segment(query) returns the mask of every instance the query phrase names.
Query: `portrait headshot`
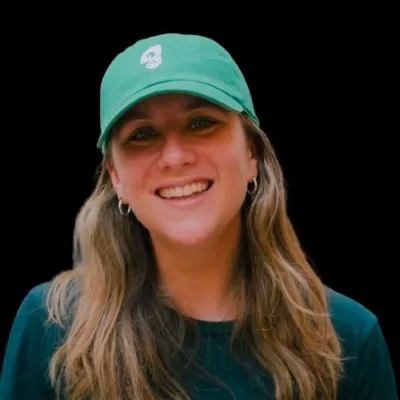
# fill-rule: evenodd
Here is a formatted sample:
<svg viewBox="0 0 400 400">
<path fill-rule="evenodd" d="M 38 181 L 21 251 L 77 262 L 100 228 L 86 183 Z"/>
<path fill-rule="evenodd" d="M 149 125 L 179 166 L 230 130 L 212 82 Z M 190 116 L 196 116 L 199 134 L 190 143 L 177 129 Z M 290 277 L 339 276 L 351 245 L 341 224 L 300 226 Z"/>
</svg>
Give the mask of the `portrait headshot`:
<svg viewBox="0 0 400 400">
<path fill-rule="evenodd" d="M 318 118 L 318 112 L 301 105 L 305 92 L 299 93 L 294 86 L 266 88 L 275 79 L 266 69 L 272 58 L 253 57 L 259 44 L 246 53 L 241 44 L 214 34 L 171 30 L 139 35 L 97 52 L 104 55 L 100 62 L 95 54 L 85 76 L 100 84 L 95 87 L 87 82 L 92 98 L 71 88 L 88 110 L 84 127 L 73 121 L 76 130 L 69 135 L 60 134 L 63 149 L 74 168 L 68 190 L 78 198 L 68 210 L 56 199 L 58 214 L 48 213 L 46 218 L 68 213 L 68 224 L 61 226 L 72 260 L 57 266 L 58 259 L 42 252 L 48 269 L 29 283 L 12 312 L 1 372 L 0 399 L 9 400 L 331 400 L 398 400 L 395 371 L 384 314 L 372 302 L 367 302 L 350 281 L 344 287 L 350 260 L 335 268 L 342 258 L 351 227 L 342 219 L 343 235 L 324 236 L 334 223 L 335 207 L 349 208 L 346 189 L 341 184 L 339 171 L 329 182 L 330 200 L 321 200 L 313 193 L 324 193 L 331 175 L 316 179 L 325 167 L 317 153 L 309 170 L 315 192 L 308 192 L 304 165 L 315 150 L 307 152 L 306 118 Z M 68 108 L 62 103 L 59 113 L 66 119 L 77 113 L 72 102 Z M 282 78 L 303 81 L 300 75 L 289 77 L 281 70 Z M 85 189 L 79 189 L 75 179 L 85 180 Z M 362 263 L 353 271 L 369 273 Z M 300 196 L 309 214 L 301 214 Z M 329 151 L 341 145 L 330 139 Z M 318 252 L 316 241 L 328 243 Z M 276 104 L 274 94 L 280 92 L 282 101 Z M 326 201 L 323 211 L 315 205 L 320 201 Z M 51 190 L 45 193 L 50 202 L 54 200 Z M 316 148 L 326 142 L 315 139 Z M 336 164 L 345 161 L 336 155 Z M 53 229 L 54 243 L 59 240 Z"/>
</svg>

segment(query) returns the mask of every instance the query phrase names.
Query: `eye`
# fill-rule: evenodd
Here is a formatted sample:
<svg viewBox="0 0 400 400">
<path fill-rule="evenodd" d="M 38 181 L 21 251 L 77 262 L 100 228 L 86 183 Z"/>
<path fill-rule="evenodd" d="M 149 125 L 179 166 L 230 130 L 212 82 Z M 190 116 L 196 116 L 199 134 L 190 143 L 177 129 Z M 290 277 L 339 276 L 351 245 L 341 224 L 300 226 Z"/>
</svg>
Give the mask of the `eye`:
<svg viewBox="0 0 400 400">
<path fill-rule="evenodd" d="M 148 127 L 142 127 L 144 128 L 139 128 L 135 130 L 131 136 L 129 137 L 129 141 L 138 141 L 147 140 L 157 135 L 156 134 L 156 133 L 152 128 Z"/>
<path fill-rule="evenodd" d="M 201 129 L 205 129 L 210 127 L 216 124 L 218 122 L 213 119 L 209 117 L 197 117 L 192 120 L 189 125 L 189 129 L 197 130 Z"/>
</svg>

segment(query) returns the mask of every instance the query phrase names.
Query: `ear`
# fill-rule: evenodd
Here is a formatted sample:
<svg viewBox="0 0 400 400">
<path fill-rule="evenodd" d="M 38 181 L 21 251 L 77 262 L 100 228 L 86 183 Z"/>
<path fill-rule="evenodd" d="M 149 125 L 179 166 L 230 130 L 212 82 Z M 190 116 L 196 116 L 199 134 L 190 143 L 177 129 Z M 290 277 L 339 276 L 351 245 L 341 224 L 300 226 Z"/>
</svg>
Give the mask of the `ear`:
<svg viewBox="0 0 400 400">
<path fill-rule="evenodd" d="M 253 177 L 257 178 L 258 172 L 258 163 L 256 147 L 254 141 L 249 138 L 247 138 L 247 142 L 248 166 L 249 176 L 248 181 L 252 183 Z"/>
<path fill-rule="evenodd" d="M 122 198 L 122 186 L 118 173 L 112 160 L 109 156 L 105 161 L 105 166 L 110 176 L 110 177 L 114 190 L 119 198 Z"/>
</svg>

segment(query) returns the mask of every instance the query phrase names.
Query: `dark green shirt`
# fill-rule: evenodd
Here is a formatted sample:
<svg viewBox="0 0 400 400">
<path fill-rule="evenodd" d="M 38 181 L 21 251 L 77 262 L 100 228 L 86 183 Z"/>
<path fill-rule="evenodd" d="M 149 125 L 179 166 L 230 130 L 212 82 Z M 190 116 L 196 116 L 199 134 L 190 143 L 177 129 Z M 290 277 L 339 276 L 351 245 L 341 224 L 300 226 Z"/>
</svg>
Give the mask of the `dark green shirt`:
<svg viewBox="0 0 400 400">
<path fill-rule="evenodd" d="M 343 343 L 345 354 L 349 359 L 346 363 L 346 374 L 340 385 L 339 400 L 361 399 L 376 400 L 398 400 L 393 369 L 387 346 L 378 321 L 373 313 L 355 301 L 334 291 L 329 290 L 330 307 L 333 323 Z M 18 311 L 13 324 L 5 354 L 0 384 L 0 400 L 49 400 L 55 398 L 47 377 L 49 360 L 61 338 L 61 332 L 54 326 L 44 326 L 46 315 L 43 301 L 49 284 L 45 283 L 32 289 L 24 299 Z M 229 333 L 232 326 L 230 322 L 200 322 L 201 335 L 200 362 L 211 374 L 224 384 L 226 388 L 192 370 L 187 370 L 185 378 L 186 386 L 193 400 L 262 400 L 273 399 L 273 387 L 271 378 L 263 373 L 250 373 L 230 355 L 229 348 Z"/>
</svg>

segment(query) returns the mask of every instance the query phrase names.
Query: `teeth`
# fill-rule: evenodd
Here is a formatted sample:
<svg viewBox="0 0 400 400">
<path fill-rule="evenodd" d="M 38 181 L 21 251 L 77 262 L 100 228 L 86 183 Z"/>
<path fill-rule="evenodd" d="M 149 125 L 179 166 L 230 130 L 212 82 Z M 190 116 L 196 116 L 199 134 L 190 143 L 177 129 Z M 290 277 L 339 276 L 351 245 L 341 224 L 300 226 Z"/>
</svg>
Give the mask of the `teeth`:
<svg viewBox="0 0 400 400">
<path fill-rule="evenodd" d="M 188 184 L 182 187 L 176 187 L 166 188 L 160 189 L 158 193 L 159 193 L 160 197 L 165 198 L 171 198 L 187 196 L 207 190 L 209 186 L 209 182 L 196 182 L 194 183 Z"/>
</svg>

